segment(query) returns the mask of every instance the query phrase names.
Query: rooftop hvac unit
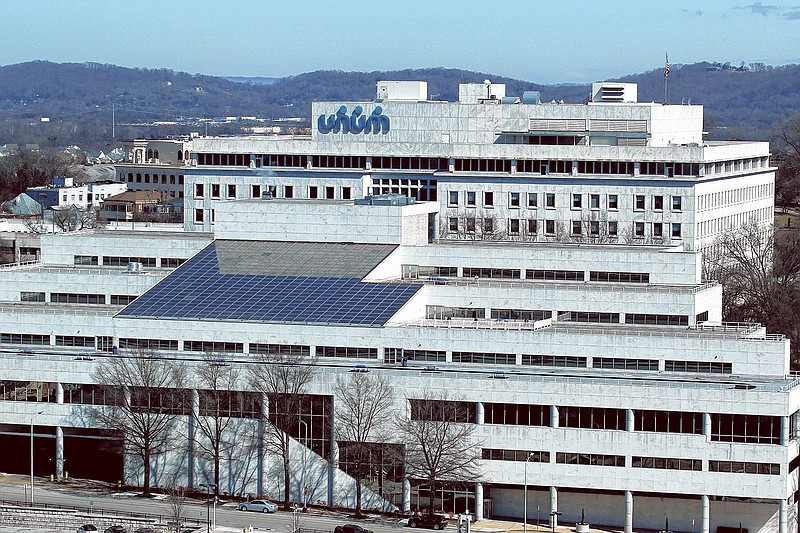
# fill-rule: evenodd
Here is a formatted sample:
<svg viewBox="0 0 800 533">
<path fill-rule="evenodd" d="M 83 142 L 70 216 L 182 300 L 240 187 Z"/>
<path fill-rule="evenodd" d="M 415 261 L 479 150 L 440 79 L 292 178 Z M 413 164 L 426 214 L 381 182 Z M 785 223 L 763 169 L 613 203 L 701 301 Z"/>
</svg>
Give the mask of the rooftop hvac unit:
<svg viewBox="0 0 800 533">
<path fill-rule="evenodd" d="M 127 265 L 127 269 L 128 273 L 139 273 L 143 272 L 143 266 L 141 262 L 129 262 Z"/>
<path fill-rule="evenodd" d="M 541 104 L 541 98 L 540 91 L 524 91 L 522 97 L 522 104 Z"/>
</svg>

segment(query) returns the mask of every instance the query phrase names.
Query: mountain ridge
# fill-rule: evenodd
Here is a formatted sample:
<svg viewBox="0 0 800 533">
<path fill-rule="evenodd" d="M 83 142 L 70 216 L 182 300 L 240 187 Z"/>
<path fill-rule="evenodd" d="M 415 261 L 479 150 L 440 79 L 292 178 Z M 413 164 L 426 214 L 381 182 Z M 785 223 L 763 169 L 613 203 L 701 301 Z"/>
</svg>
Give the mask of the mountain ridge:
<svg viewBox="0 0 800 533">
<path fill-rule="evenodd" d="M 76 144 L 101 146 L 108 143 L 113 133 L 117 139 L 140 136 L 156 137 L 197 131 L 202 120 L 217 117 L 255 116 L 268 120 L 298 117 L 309 122 L 311 101 L 368 100 L 374 98 L 376 82 L 382 80 L 425 80 L 431 99 L 457 101 L 458 82 L 480 82 L 486 79 L 505 84 L 508 96 L 519 96 L 527 90 L 540 90 L 543 101 L 560 100 L 570 103 L 583 103 L 589 95 L 590 84 L 540 84 L 489 73 L 439 67 L 369 72 L 315 71 L 282 78 L 256 77 L 224 77 L 193 74 L 166 69 L 131 68 L 99 63 L 53 63 L 46 60 L 0 66 L 0 144 L 33 142 L 56 145 Z M 668 82 L 669 103 L 691 103 L 704 105 L 709 138 L 757 140 L 773 140 L 776 126 L 800 112 L 800 64 L 772 68 L 756 63 L 747 69 L 707 62 L 671 66 Z M 663 102 L 664 88 L 663 68 L 607 80 L 638 83 L 639 101 Z M 242 130 L 237 125 L 214 125 L 212 134 L 235 134 Z M 154 127 L 153 122 L 169 122 L 168 131 Z"/>
</svg>

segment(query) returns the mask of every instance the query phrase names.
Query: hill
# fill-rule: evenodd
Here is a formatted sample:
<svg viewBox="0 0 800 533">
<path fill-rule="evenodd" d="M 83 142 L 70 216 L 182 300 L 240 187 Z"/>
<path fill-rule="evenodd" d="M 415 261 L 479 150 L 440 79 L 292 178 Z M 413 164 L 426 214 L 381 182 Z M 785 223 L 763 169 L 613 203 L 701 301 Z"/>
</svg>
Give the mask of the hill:
<svg viewBox="0 0 800 533">
<path fill-rule="evenodd" d="M 544 101 L 584 102 L 589 92 L 589 85 L 543 85 L 486 73 L 439 68 L 367 72 L 318 71 L 280 79 L 233 77 L 229 79 L 160 69 L 127 68 L 97 63 L 55 63 L 36 61 L 0 67 L 0 143 L 38 143 L 43 146 L 80 145 L 85 148 L 103 148 L 111 139 L 113 134 L 116 139 L 136 137 L 161 137 L 209 128 L 211 134 L 227 134 L 241 132 L 242 123 L 208 122 L 215 117 L 257 117 L 267 120 L 295 117 L 309 120 L 311 100 L 339 100 L 372 99 L 378 80 L 426 80 L 431 99 L 457 100 L 458 83 L 465 81 L 479 82 L 485 79 L 507 84 L 507 94 L 520 96 L 525 90 L 539 90 Z M 800 111 L 800 66 L 760 67 L 746 71 L 718 70 L 710 62 L 690 65 L 673 65 L 669 79 L 669 99 L 671 103 L 690 102 L 705 105 L 708 128 L 714 138 L 771 140 L 775 125 Z M 663 101 L 663 72 L 661 68 L 624 77 L 619 80 L 639 83 L 639 101 Z"/>
</svg>

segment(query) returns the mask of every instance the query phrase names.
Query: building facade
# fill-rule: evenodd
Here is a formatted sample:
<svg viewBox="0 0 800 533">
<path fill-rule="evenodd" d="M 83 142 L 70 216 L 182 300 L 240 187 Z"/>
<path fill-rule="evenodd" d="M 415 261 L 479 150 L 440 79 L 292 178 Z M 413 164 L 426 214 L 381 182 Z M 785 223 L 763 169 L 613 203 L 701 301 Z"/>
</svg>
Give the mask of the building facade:
<svg viewBox="0 0 800 533">
<path fill-rule="evenodd" d="M 465 406 L 463 424 L 474 425 L 474 447 L 480 450 L 482 477 L 467 488 L 443 488 L 435 499 L 440 510 L 520 518 L 525 494 L 531 508 L 566 522 L 579 521 L 583 509 L 589 521 L 632 530 L 660 528 L 667 516 L 673 529 L 707 531 L 741 524 L 750 531 L 795 531 L 800 384 L 789 372 L 788 340 L 755 324 L 721 323 L 721 285 L 701 279 L 701 254 L 675 245 L 632 245 L 449 241 L 436 236 L 438 204 L 390 197 L 356 201 L 249 199 L 218 203 L 214 234 L 102 231 L 42 236 L 42 263 L 2 269 L 0 320 L 7 384 L 0 406 L 8 440 L 24 434 L 36 411 L 43 456 L 51 452 L 52 473 L 92 471 L 76 457 L 100 437 L 113 440 L 85 416 L 86 409 L 101 402 L 95 369 L 112 357 L 140 357 L 142 350 L 154 351 L 197 369 L 209 355 L 244 372 L 275 353 L 314 364 L 308 411 L 298 414 L 303 423 L 289 429 L 293 448 L 293 498 L 304 499 L 298 487 L 311 486 L 312 502 L 352 505 L 352 481 L 334 428 L 338 398 L 335 383 L 355 369 L 389 377 L 394 387 L 397 416 L 424 417 L 412 407 L 433 397 Z M 229 493 L 281 495 L 280 460 L 243 443 L 223 464 L 224 486 Z M 407 509 L 427 504 L 425 483 L 403 477 L 401 465 L 375 465 L 387 474 L 366 481 L 372 507 Z M 153 468 L 157 485 L 170 473 L 190 485 L 207 482 L 208 462 L 190 447 L 165 456 Z M 141 479 L 141 465 L 130 455 L 110 470 L 133 482 Z M 258 425 L 266 404 L 235 415 L 241 424 Z M 245 378 L 235 389 L 263 402 Z M 191 417 L 181 410 L 179 430 L 191 435 Z"/>
<path fill-rule="evenodd" d="M 185 222 L 187 229 L 209 231 L 213 228 L 215 203 L 226 199 L 263 197 L 345 200 L 375 194 L 400 194 L 441 205 L 437 235 L 446 239 L 643 244 L 678 244 L 689 250 L 707 250 L 723 232 L 748 222 L 771 223 L 774 200 L 774 168 L 769 165 L 769 145 L 763 142 L 707 142 L 702 139 L 703 106 L 637 103 L 635 84 L 595 83 L 591 100 L 585 104 L 541 103 L 536 99 L 507 97 L 504 85 L 488 83 L 460 85 L 459 102 L 428 101 L 425 82 L 379 82 L 375 100 L 368 102 L 319 102 L 312 104 L 312 134 L 308 137 L 195 138 L 186 178 Z"/>
</svg>

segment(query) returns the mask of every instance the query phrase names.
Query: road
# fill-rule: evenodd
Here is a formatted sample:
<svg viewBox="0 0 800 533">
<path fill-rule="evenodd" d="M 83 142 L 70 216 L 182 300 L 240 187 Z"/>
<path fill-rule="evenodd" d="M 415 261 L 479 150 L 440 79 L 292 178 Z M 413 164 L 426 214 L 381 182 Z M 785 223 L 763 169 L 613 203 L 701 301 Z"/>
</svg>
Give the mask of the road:
<svg viewBox="0 0 800 533">
<path fill-rule="evenodd" d="M 129 494 L 115 495 L 79 493 L 74 490 L 53 489 L 45 485 L 40 487 L 37 483 L 35 494 L 36 503 L 86 509 L 91 508 L 95 513 L 121 511 L 128 513 L 171 516 L 169 503 L 163 500 L 151 499 L 146 500 Z M 217 529 L 223 531 L 239 531 L 251 525 L 255 531 L 273 531 L 284 533 L 292 530 L 293 513 L 280 511 L 273 514 L 237 511 L 234 502 L 216 506 L 216 519 Z M 336 525 L 351 522 L 346 515 L 322 514 L 317 510 L 298 516 L 300 527 L 331 532 Z M 21 484 L 5 483 L 0 485 L 0 499 L 7 500 L 25 501 L 25 486 Z M 202 525 L 206 523 L 207 511 L 205 503 L 187 499 L 184 514 L 187 518 L 198 519 Z M 386 533 L 402 531 L 398 525 L 389 525 L 365 521 L 362 526 L 377 533 Z"/>
</svg>

